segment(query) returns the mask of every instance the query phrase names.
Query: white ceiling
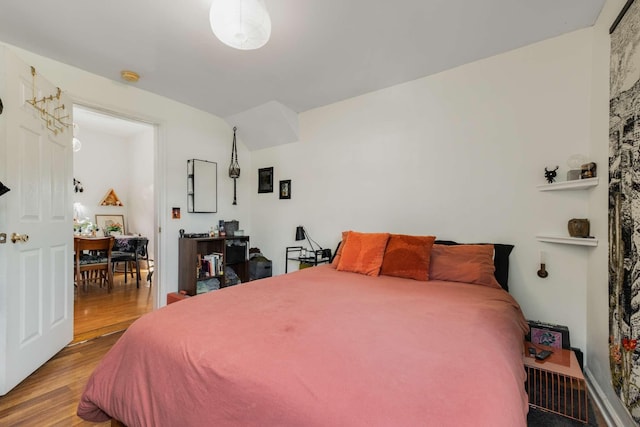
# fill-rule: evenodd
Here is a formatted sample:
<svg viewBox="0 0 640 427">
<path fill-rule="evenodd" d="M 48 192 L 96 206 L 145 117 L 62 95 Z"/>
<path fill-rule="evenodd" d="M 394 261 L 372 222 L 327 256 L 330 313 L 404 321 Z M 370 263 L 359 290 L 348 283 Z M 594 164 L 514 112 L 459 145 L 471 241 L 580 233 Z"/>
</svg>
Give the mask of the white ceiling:
<svg viewBox="0 0 640 427">
<path fill-rule="evenodd" d="M 140 122 L 133 121 L 111 115 L 86 108 L 74 105 L 73 112 L 73 117 L 74 123 L 79 127 L 75 131 L 75 135 L 79 140 L 83 141 L 83 131 L 89 130 L 95 132 L 111 135 L 126 140 L 131 138 L 152 127 L 152 125 Z"/>
<path fill-rule="evenodd" d="M 3 0 L 0 4 L 0 40 L 117 81 L 123 69 L 136 70 L 141 76 L 138 87 L 182 102 L 222 117 L 230 117 L 274 101 L 294 111 L 299 112 L 428 75 L 591 25 L 595 22 L 605 0 L 365 0 L 264 0 L 272 18 L 272 37 L 265 47 L 254 51 L 235 50 L 219 42 L 211 32 L 208 18 L 209 0 Z"/>
</svg>

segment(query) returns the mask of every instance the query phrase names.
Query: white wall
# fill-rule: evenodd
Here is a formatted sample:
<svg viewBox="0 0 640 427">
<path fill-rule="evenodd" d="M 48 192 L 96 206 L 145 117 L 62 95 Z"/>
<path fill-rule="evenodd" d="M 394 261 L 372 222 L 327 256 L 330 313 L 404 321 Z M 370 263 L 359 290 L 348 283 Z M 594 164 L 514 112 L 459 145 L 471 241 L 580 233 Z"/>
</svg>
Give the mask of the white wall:
<svg viewBox="0 0 640 427">
<path fill-rule="evenodd" d="M 122 214 L 128 220 L 129 196 L 129 183 L 127 154 L 130 146 L 125 139 L 99 132 L 95 132 L 89 129 L 82 129 L 81 137 L 82 147 L 80 151 L 74 153 L 74 177 L 82 183 L 84 191 L 73 194 L 74 204 L 78 203 L 82 207 L 77 207 L 79 220 L 86 219 L 95 224 L 95 214 L 117 215 Z M 123 203 L 123 206 L 100 206 L 100 203 L 110 189 L 113 189 Z M 126 232 L 130 231 L 129 224 L 125 223 Z"/>
<path fill-rule="evenodd" d="M 131 138 L 128 142 L 127 161 L 129 165 L 127 172 L 129 177 L 128 220 L 129 231 L 146 236 L 155 236 L 153 220 L 154 216 L 154 136 L 154 129 L 150 127 Z M 152 255 L 154 251 L 154 239 L 150 237 L 148 249 Z"/>
<path fill-rule="evenodd" d="M 334 249 L 342 230 L 381 231 L 434 235 L 463 242 L 498 242 L 515 244 L 509 285 L 528 318 L 569 325 L 573 345 L 586 349 L 586 276 L 589 248 L 538 243 L 534 236 L 542 231 L 566 235 L 568 219 L 587 216 L 587 192 L 538 192 L 535 186 L 544 182 L 544 166 L 561 165 L 561 175 L 566 176 L 566 160 L 574 153 L 588 154 L 591 51 L 591 30 L 583 30 L 431 76 L 300 114 L 300 142 L 252 153 L 252 169 L 274 166 L 276 188 L 279 180 L 292 179 L 292 200 L 279 200 L 277 194 L 252 194 L 253 240 L 274 263 L 274 274 L 284 273 L 284 247 L 294 244 L 295 227 L 303 224 L 317 242 Z M 548 279 L 541 279 L 537 276 L 540 250 L 547 252 Z"/>
<path fill-rule="evenodd" d="M 153 200 L 158 209 L 157 224 L 163 231 L 155 237 L 160 249 L 156 251 L 156 278 L 162 278 L 157 283 L 155 305 L 164 305 L 166 301 L 165 294 L 178 290 L 178 230 L 182 228 L 190 232 L 205 232 L 220 219 L 228 220 L 237 219 L 247 234 L 251 234 L 249 184 L 250 178 L 245 169 L 249 162 L 249 154 L 244 144 L 239 139 L 238 154 L 243 174 L 238 180 L 238 206 L 232 206 L 233 196 L 233 180 L 227 177 L 226 170 L 230 157 L 233 132 L 229 126 L 220 118 L 172 100 L 141 90 L 132 85 L 113 81 L 12 46 L 7 46 L 26 62 L 68 94 L 75 102 L 94 109 L 116 112 L 120 115 L 158 125 L 158 138 L 159 150 L 155 165 L 158 200 Z M 186 212 L 186 165 L 189 158 L 197 158 L 219 162 L 218 185 L 218 214 L 190 214 Z M 171 219 L 171 209 L 174 205 L 182 208 L 182 218 L 178 220 Z"/>
</svg>

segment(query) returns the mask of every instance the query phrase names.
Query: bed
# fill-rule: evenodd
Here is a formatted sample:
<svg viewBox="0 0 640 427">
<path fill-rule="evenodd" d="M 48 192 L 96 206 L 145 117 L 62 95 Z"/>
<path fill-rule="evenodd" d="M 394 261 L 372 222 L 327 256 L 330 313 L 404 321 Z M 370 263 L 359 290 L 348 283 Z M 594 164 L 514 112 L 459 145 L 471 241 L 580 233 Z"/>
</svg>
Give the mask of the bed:
<svg viewBox="0 0 640 427">
<path fill-rule="evenodd" d="M 389 275 L 369 275 L 337 268 L 340 262 L 239 285 L 190 298 L 147 314 L 134 323 L 105 356 L 88 381 L 78 406 L 78 415 L 89 422 L 115 420 L 129 426 L 268 426 L 391 426 L 435 425 L 440 426 L 525 426 L 528 407 L 522 358 L 522 342 L 528 326 L 517 303 L 502 287 L 433 279 L 424 281 Z"/>
</svg>

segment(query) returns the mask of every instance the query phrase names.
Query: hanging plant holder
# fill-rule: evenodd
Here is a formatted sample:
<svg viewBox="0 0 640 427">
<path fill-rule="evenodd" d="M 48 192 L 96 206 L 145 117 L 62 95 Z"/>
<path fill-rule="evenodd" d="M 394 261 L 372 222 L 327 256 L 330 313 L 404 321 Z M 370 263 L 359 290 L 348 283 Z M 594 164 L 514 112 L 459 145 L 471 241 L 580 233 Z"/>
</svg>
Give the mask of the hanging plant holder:
<svg viewBox="0 0 640 427">
<path fill-rule="evenodd" d="M 234 194 L 233 205 L 237 205 L 237 195 L 236 180 L 240 175 L 240 169 L 237 158 L 237 152 L 236 133 L 237 127 L 234 127 L 233 130 L 234 134 L 233 135 L 232 151 L 231 156 L 231 162 L 229 168 L 229 177 L 234 180 Z"/>
</svg>

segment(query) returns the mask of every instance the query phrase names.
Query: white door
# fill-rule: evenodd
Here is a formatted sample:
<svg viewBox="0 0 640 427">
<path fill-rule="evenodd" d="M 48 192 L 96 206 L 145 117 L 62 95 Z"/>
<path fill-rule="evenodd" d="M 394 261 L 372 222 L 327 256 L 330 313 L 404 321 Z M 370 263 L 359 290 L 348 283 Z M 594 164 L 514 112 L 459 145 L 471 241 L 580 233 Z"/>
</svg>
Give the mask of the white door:
<svg viewBox="0 0 640 427">
<path fill-rule="evenodd" d="M 6 243 L 0 243 L 0 395 L 4 395 L 73 339 L 73 298 L 74 294 L 72 258 L 73 254 L 72 209 L 71 191 L 72 185 L 72 131 L 70 127 L 55 135 L 41 116 L 27 101 L 33 97 L 33 78 L 30 66 L 24 63 L 6 48 L 0 46 L 0 97 L 4 107 L 0 119 L 0 180 L 11 190 L 0 197 L 0 233 L 6 233 Z M 56 88 L 38 73 L 35 82 L 36 98 L 56 94 Z M 59 103 L 65 108 L 57 110 L 63 115 L 69 115 L 65 122 L 72 123 L 72 103 L 63 95 Z M 28 236 L 28 241 L 10 241 L 13 233 Z"/>
</svg>

